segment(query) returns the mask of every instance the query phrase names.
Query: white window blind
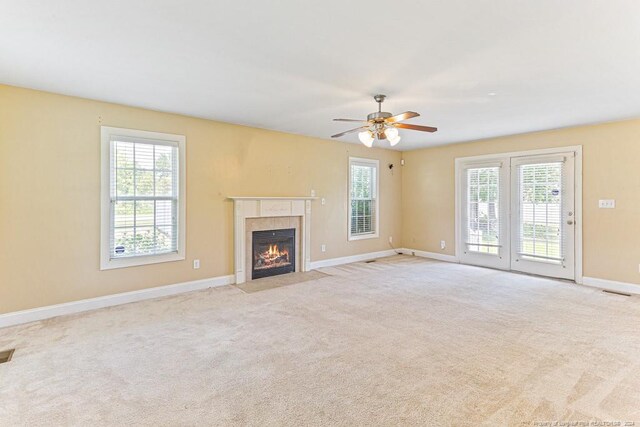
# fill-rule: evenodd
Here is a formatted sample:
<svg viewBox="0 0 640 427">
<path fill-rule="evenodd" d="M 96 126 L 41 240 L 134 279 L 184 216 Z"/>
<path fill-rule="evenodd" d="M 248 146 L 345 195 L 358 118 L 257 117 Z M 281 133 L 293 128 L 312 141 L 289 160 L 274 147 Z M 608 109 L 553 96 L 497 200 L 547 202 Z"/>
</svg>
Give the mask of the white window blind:
<svg viewBox="0 0 640 427">
<path fill-rule="evenodd" d="M 352 160 L 350 163 L 350 236 L 373 235 L 377 233 L 377 162 L 363 160 L 359 161 Z"/>
<path fill-rule="evenodd" d="M 109 258 L 113 259 L 174 253 L 178 252 L 178 238 L 179 188 L 179 151 L 177 142 L 153 140 L 112 135 L 110 142 L 110 207 L 111 217 L 109 231 Z"/>
<path fill-rule="evenodd" d="M 500 244 L 500 182 L 500 167 L 495 167 L 480 167 L 467 169 L 466 175 L 467 181 L 467 222 L 466 227 L 467 231 L 466 244 L 468 251 L 498 255 Z"/>
<path fill-rule="evenodd" d="M 564 259 L 564 246 L 562 228 L 563 199 L 564 191 L 563 173 L 564 161 L 519 165 L 517 169 L 518 179 L 518 195 L 521 208 L 518 220 L 519 226 L 517 231 L 519 243 L 518 254 L 524 258 L 532 258 L 560 264 Z"/>
</svg>

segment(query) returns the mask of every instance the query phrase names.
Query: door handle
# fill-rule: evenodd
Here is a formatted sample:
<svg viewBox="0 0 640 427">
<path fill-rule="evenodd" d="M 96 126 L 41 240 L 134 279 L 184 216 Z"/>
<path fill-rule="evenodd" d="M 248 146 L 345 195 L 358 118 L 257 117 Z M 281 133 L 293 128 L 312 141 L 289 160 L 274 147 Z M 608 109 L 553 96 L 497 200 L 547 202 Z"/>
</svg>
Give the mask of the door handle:
<svg viewBox="0 0 640 427">
<path fill-rule="evenodd" d="M 571 220 L 567 220 L 567 224 L 569 225 L 573 225 L 574 223 L 574 221 L 570 219 Z"/>
</svg>

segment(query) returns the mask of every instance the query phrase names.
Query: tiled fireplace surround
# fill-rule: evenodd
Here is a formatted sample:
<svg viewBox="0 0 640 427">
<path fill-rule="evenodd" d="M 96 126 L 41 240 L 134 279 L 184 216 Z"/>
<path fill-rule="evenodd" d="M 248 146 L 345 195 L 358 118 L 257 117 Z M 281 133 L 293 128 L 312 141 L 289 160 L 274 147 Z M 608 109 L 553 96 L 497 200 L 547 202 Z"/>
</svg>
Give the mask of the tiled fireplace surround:
<svg viewBox="0 0 640 427">
<path fill-rule="evenodd" d="M 252 251 L 252 231 L 285 229 L 294 227 L 296 231 L 296 251 L 295 255 L 296 271 L 310 271 L 310 221 L 312 197 L 230 197 L 234 202 L 234 254 L 236 283 L 243 283 L 251 278 L 251 274 L 253 258 Z"/>
<path fill-rule="evenodd" d="M 295 229 L 295 272 L 300 271 L 300 216 L 287 216 L 285 217 L 272 217 L 250 218 L 246 218 L 245 225 L 245 253 L 246 279 L 250 281 L 253 262 L 252 240 L 254 231 L 289 229 Z"/>
</svg>

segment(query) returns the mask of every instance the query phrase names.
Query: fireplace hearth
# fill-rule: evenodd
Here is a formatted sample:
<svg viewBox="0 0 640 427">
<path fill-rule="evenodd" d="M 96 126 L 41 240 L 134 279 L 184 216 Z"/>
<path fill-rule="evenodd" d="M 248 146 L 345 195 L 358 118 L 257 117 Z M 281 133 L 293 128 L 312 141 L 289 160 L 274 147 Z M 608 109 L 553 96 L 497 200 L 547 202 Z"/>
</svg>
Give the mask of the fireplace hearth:
<svg viewBox="0 0 640 427">
<path fill-rule="evenodd" d="M 255 279 L 288 273 L 295 271 L 295 228 L 287 229 L 256 231 L 252 232 L 252 279 Z"/>
</svg>

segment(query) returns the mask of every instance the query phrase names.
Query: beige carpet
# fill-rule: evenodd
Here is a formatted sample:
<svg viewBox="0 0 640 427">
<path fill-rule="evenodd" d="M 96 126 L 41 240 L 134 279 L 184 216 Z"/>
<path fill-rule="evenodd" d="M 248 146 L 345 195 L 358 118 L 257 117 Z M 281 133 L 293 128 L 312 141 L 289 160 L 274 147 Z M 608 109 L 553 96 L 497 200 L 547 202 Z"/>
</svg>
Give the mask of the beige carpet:
<svg viewBox="0 0 640 427">
<path fill-rule="evenodd" d="M 439 425 L 541 425 L 558 420 L 640 421 L 640 299 L 605 294 L 596 290 L 556 281 L 409 257 L 395 257 L 370 264 L 360 263 L 323 270 L 332 276 L 306 282 L 248 294 L 229 286 L 0 330 L 0 348 L 17 347 L 12 361 L 0 366 L 0 425 Z"/>
</svg>

